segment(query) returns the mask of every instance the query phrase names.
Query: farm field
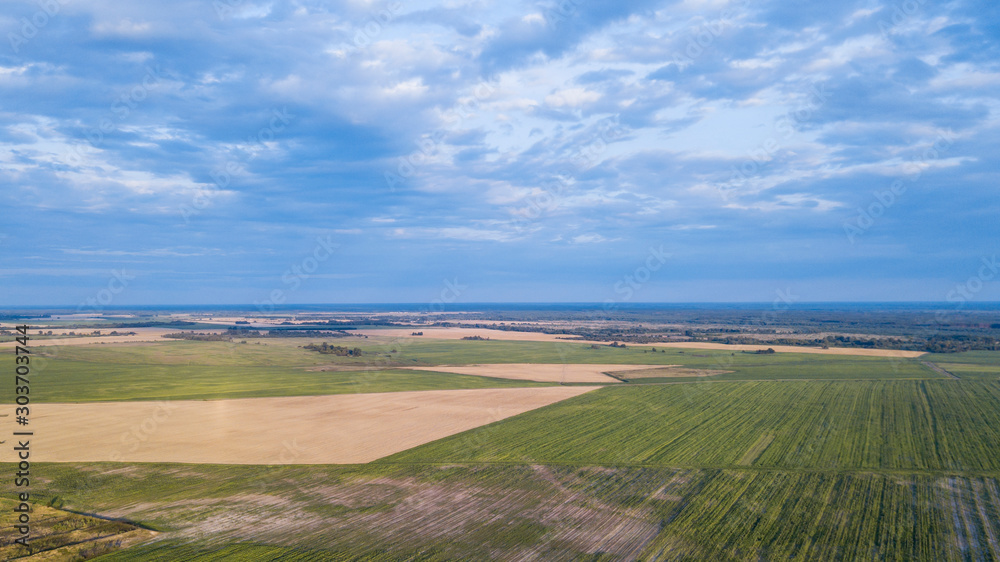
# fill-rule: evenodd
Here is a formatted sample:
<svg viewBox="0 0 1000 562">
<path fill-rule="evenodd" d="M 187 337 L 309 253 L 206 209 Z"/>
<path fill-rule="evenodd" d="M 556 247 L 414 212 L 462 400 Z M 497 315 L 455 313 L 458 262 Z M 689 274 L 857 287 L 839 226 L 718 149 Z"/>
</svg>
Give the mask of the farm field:
<svg viewBox="0 0 1000 562">
<path fill-rule="evenodd" d="M 388 346 L 398 350 L 395 359 L 407 365 L 458 365 L 515 363 L 629 365 L 678 365 L 690 368 L 734 371 L 728 378 L 853 378 L 942 378 L 919 363 L 921 359 L 884 357 L 815 355 L 800 353 L 763 354 L 677 348 L 631 346 L 625 348 L 564 342 L 463 341 L 417 340 L 402 345 L 384 344 L 374 349 L 382 349 Z M 371 348 L 371 343 L 361 343 L 362 350 Z"/>
<path fill-rule="evenodd" d="M 412 367 L 411 370 L 428 370 L 498 378 L 547 382 L 574 383 L 596 383 L 603 384 L 616 383 L 621 381 L 603 373 L 613 370 L 626 372 L 647 369 L 646 365 L 557 364 L 527 364 L 508 363 L 504 364 L 481 364 L 460 366 L 444 365 L 433 367 Z"/>
<path fill-rule="evenodd" d="M 613 370 L 609 371 L 610 375 L 621 380 L 629 382 L 639 382 L 648 381 L 648 379 L 662 379 L 664 380 L 678 378 L 707 377 L 732 373 L 730 371 L 715 369 L 703 369 L 691 368 L 680 366 L 669 366 L 648 367 L 628 370 Z"/>
<path fill-rule="evenodd" d="M 103 555 L 99 560 L 774 560 L 1000 560 L 1000 377 L 1000 352 L 978 352 L 901 358 L 793 353 L 762 354 L 652 346 L 611 347 L 569 342 L 438 340 L 386 341 L 372 339 L 253 338 L 247 342 L 181 341 L 37 348 L 33 356 L 33 497 L 54 522 L 95 515 L 158 532 L 154 539 Z M 360 357 L 319 354 L 300 346 L 320 341 L 363 349 Z M 596 388 L 564 376 L 568 371 L 608 382 Z M 550 382 L 500 378 L 527 374 Z"/>
<path fill-rule="evenodd" d="M 487 389 L 215 400 L 65 404 L 36 404 L 32 424 L 37 461 L 73 461 L 174 462 L 257 464 L 345 464 L 369 462 L 392 453 L 590 391 L 594 387 L 574 387 Z M 2 414 L 13 415 L 14 405 L 0 407 Z M 225 438 L 191 439 L 201 435 Z"/>
<path fill-rule="evenodd" d="M 1000 555 L 995 539 L 1000 531 L 1000 483 L 996 477 L 859 472 L 522 465 L 405 466 L 393 465 L 286 467 L 145 464 L 120 468 L 113 464 L 39 465 L 48 480 L 44 487 L 47 502 L 139 521 L 163 532 L 160 540 L 101 558 L 105 560 L 457 560 L 511 560 L 531 557 L 548 560 L 856 560 L 876 558 L 911 560 L 998 560 Z"/>
<path fill-rule="evenodd" d="M 916 470 L 993 472 L 1000 467 L 1000 382 L 946 381 L 870 381 L 848 382 L 804 381 L 621 386 L 609 387 L 518 417 L 391 456 L 384 462 L 481 462 L 630 464 L 693 467 L 734 467 L 744 465 L 773 468 L 843 470 Z M 748 461 L 744 456 L 765 438 L 769 444 Z M 458 445 L 469 441 L 476 446 Z"/>
<path fill-rule="evenodd" d="M 123 331 L 135 332 L 135 335 L 120 335 L 49 337 L 41 337 L 32 335 L 32 345 L 41 347 L 58 346 L 79 346 L 109 344 L 114 344 L 162 341 L 163 334 L 177 331 L 176 330 L 157 328 L 131 328 Z M 0 349 L 12 349 L 17 345 L 13 340 L 0 342 Z M 111 331 L 105 328 L 104 332 Z"/>
<path fill-rule="evenodd" d="M 196 1 L 0 0 L 5 41 L 0 66 L 0 562 L 1000 562 L 1000 0 L 523 0 L 202 0 Z"/>
<path fill-rule="evenodd" d="M 601 369 L 621 365 L 680 365 L 686 368 L 728 372 L 692 380 L 845 379 L 947 379 L 914 359 L 788 354 L 766 355 L 658 348 L 656 353 L 640 348 L 593 347 L 577 343 L 425 340 L 403 345 L 349 339 L 350 345 L 360 347 L 366 354 L 358 358 L 320 354 L 300 348 L 308 342 L 290 338 L 243 344 L 227 342 L 171 341 L 149 343 L 42 348 L 35 349 L 34 368 L 38 402 L 209 399 L 453 389 L 523 387 L 548 383 L 438 372 L 434 369 L 410 370 L 402 368 L 478 364 L 547 364 L 559 372 L 565 364 L 594 365 Z M 0 401 L 11 403 L 13 387 L 0 386 Z M 683 382 L 676 373 L 661 380 L 644 378 L 643 382 Z M 336 345 L 347 345 L 341 340 L 329 340 Z M 610 385 L 618 381 L 604 377 Z M 13 352 L 3 350 L 0 358 Z"/>
<path fill-rule="evenodd" d="M 357 333 L 371 337 L 408 341 L 423 339 L 434 339 L 457 340 L 467 337 L 481 337 L 501 341 L 525 341 L 597 344 L 607 344 L 602 342 L 569 337 L 565 335 L 463 327 L 432 328 L 419 328 L 423 335 L 414 337 L 412 329 L 395 329 L 391 328 L 358 330 Z M 885 349 L 875 349 L 774 345 L 763 342 L 755 345 L 702 342 L 663 342 L 654 343 L 628 344 L 643 347 L 660 347 L 690 349 L 702 349 L 724 351 L 755 351 L 759 349 L 771 348 L 780 353 L 802 353 L 809 354 L 907 358 L 920 357 L 925 352 Z"/>
<path fill-rule="evenodd" d="M 1000 380 L 1000 366 L 992 365 L 982 365 L 962 363 L 937 363 L 937 365 L 951 373 L 961 378 L 968 379 L 975 379 Z"/>
<path fill-rule="evenodd" d="M 34 523 L 32 527 L 33 539 L 30 543 L 30 548 L 4 540 L 0 545 L 0 560 L 26 559 L 31 561 L 38 560 L 52 560 L 87 559 L 147 541 L 157 534 L 153 531 L 118 521 L 111 521 L 40 505 L 32 507 Z M 21 503 L 0 498 L 0 537 L 9 538 L 15 525 L 19 524 L 18 518 L 19 512 L 14 511 Z"/>
<path fill-rule="evenodd" d="M 33 382 L 37 402 L 89 402 L 94 401 L 210 399 L 435 390 L 542 386 L 546 384 L 429 371 L 417 372 L 382 367 L 382 362 L 372 365 L 349 358 L 318 354 L 290 345 L 244 345 L 221 342 L 170 341 L 157 343 L 61 348 L 53 354 L 49 349 L 35 350 L 33 371 L 37 376 Z M 0 388 L 0 402 L 13 403 L 13 387 L 7 385 Z M 2 352 L 0 357 L 9 356 L 11 352 Z"/>
<path fill-rule="evenodd" d="M 317 371 L 261 367 L 213 367 L 194 365 L 136 365 L 116 368 L 66 363 L 52 368 L 37 377 L 37 402 L 93 402 L 98 401 L 223 399 L 283 396 L 300 396 L 429 390 L 532 387 L 550 384 L 447 373 L 406 371 L 401 369 Z M 12 402 L 11 388 L 5 388 L 2 394 L 8 403 Z"/>
<path fill-rule="evenodd" d="M 930 361 L 957 377 L 967 379 L 1000 380 L 1000 362 L 997 358 L 998 353 L 985 351 L 970 352 L 950 354 L 937 354 L 927 355 L 923 359 Z"/>
</svg>

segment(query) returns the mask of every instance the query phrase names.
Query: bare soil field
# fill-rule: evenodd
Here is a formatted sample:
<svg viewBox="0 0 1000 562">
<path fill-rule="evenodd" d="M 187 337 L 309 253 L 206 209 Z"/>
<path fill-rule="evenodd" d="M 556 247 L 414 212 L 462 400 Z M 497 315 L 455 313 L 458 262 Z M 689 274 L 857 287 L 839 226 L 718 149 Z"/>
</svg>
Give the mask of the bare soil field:
<svg viewBox="0 0 1000 562">
<path fill-rule="evenodd" d="M 32 405 L 32 459 L 41 462 L 96 462 L 101 461 L 215 463 L 224 464 L 347 464 L 362 463 L 588 392 L 598 387 L 561 387 L 425 391 L 346 395 L 155 402 L 127 402 Z M 0 414 L 14 415 L 13 405 L 3 405 Z"/>
<path fill-rule="evenodd" d="M 296 478 L 296 491 L 272 491 L 291 479 L 287 476 L 259 483 L 259 488 L 221 498 L 197 499 L 181 490 L 168 499 L 130 503 L 101 511 L 111 516 L 135 520 L 169 517 L 175 528 L 167 538 L 209 544 L 248 542 L 309 547 L 319 544 L 350 550 L 355 560 L 418 560 L 420 551 L 443 551 L 438 560 L 637 560 L 644 547 L 655 538 L 660 528 L 656 506 L 644 500 L 653 485 L 666 492 L 655 501 L 682 501 L 688 487 L 678 490 L 651 474 L 631 473 L 608 469 L 608 474 L 579 476 L 573 468 L 519 465 L 511 467 L 436 467 L 419 477 L 391 474 L 383 476 L 359 474 L 345 479 L 317 476 Z M 172 473 L 162 479 L 168 482 L 181 479 Z M 599 481 L 611 475 L 610 483 Z"/>
<path fill-rule="evenodd" d="M 651 365 L 627 365 L 617 364 L 613 365 L 589 364 L 522 364 L 479 364 L 455 366 L 449 365 L 430 367 L 411 367 L 410 370 L 421 370 L 500 378 L 544 382 L 579 383 L 619 383 L 619 380 L 603 373 L 611 371 L 623 371 L 649 369 Z"/>
</svg>

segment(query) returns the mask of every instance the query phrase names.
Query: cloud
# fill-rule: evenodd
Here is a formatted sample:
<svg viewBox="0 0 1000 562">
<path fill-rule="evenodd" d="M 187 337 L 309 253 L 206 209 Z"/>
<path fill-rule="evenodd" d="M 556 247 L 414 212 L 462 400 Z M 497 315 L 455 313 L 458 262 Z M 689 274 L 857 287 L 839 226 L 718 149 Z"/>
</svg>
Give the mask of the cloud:
<svg viewBox="0 0 1000 562">
<path fill-rule="evenodd" d="M 483 229 L 464 227 L 446 227 L 444 228 L 401 228 L 393 229 L 391 233 L 393 237 L 404 238 L 450 239 L 470 242 L 487 241 L 502 242 L 514 239 L 514 234 L 497 230 Z"/>
<path fill-rule="evenodd" d="M 594 233 L 589 233 L 575 236 L 571 238 L 572 243 L 577 244 L 592 244 L 596 243 L 607 242 L 608 239 L 598 234 Z"/>
<path fill-rule="evenodd" d="M 861 238 L 880 248 L 902 248 L 898 272 L 924 259 L 943 276 L 956 269 L 951 247 L 973 255 L 997 238 L 994 193 L 1000 158 L 995 93 L 1000 81 L 1000 8 L 987 1 L 926 2 L 900 16 L 895 2 L 796 3 L 624 1 L 430 4 L 277 2 L 240 4 L 220 13 L 211 3 L 183 0 L 164 5 L 89 0 L 69 3 L 17 51 L 0 52 L 0 203 L 8 210 L 0 241 L 5 261 L 38 272 L 143 263 L 162 274 L 146 278 L 151 295 L 168 295 L 210 285 L 225 295 L 222 270 L 255 272 L 241 279 L 241 298 L 254 298 L 257 278 L 279 279 L 291 255 L 306 254 L 327 232 L 350 238 L 336 264 L 360 271 L 326 271 L 309 294 L 379 299 L 411 281 L 431 291 L 448 271 L 498 270 L 515 277 L 536 275 L 555 288 L 573 269 L 575 279 L 598 279 L 606 267 L 632 268 L 627 249 L 675 239 L 691 273 L 711 271 L 717 254 L 756 276 L 774 240 L 820 248 L 849 276 L 864 276 L 872 267 L 844 237 L 842 225 L 898 177 L 908 182 L 905 194 Z M 7 299 L 31 298 L 64 285 L 40 279 L 12 287 Z M 1 21 L 16 35 L 20 19 L 38 11 L 35 2 L 13 1 Z M 816 252 L 803 249 L 793 254 L 805 260 Z"/>
</svg>

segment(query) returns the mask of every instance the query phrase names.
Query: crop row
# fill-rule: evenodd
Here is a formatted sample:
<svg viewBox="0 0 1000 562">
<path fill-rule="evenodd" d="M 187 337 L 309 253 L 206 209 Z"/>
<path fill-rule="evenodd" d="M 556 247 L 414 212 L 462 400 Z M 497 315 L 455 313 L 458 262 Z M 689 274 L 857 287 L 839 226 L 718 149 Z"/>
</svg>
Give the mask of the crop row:
<svg viewBox="0 0 1000 562">
<path fill-rule="evenodd" d="M 883 381 L 815 382 L 758 382 L 609 387 L 388 457 L 385 462 L 527 462 L 619 465 L 634 464 L 685 467 L 730 467 L 741 466 L 822 469 L 865 469 L 979 471 L 1000 471 L 1000 383 L 981 381 Z"/>
<path fill-rule="evenodd" d="M 706 485 L 670 523 L 643 554 L 650 559 L 887 560 L 1000 560 L 997 538 L 1000 531 L 1000 500 L 996 479 L 945 477 L 932 478 L 866 474 L 774 473 L 722 471 L 709 479 Z"/>
</svg>

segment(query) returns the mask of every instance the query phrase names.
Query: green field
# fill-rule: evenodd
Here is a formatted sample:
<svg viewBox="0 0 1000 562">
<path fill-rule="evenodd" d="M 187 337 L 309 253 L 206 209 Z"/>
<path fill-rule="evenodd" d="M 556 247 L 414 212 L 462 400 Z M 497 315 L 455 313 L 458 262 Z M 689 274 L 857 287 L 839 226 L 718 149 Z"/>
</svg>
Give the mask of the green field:
<svg viewBox="0 0 1000 562">
<path fill-rule="evenodd" d="M 50 369 L 32 379 L 35 402 L 88 402 L 92 401 L 209 399 L 389 392 L 431 390 L 547 386 L 550 384 L 444 373 L 394 370 L 309 372 L 303 369 L 285 369 L 274 367 L 229 367 L 190 365 L 137 365 L 112 368 L 95 364 L 66 362 L 53 365 Z M 7 401 L 13 401 L 10 387 L 0 394 Z"/>
<path fill-rule="evenodd" d="M 915 381 L 796 382 L 752 382 L 620 387 L 608 387 L 519 416 L 390 456 L 385 462 L 448 462 L 452 461 L 623 464 L 698 467 L 736 467 L 765 435 L 771 439 L 748 466 L 817 469 L 860 469 L 986 471 L 1000 471 L 1000 384 L 987 382 Z"/>
<path fill-rule="evenodd" d="M 994 351 L 971 351 L 962 353 L 928 354 L 921 357 L 922 360 L 926 360 L 938 363 L 957 363 L 975 365 L 989 365 L 996 366 L 1000 365 L 1000 352 Z"/>
<path fill-rule="evenodd" d="M 36 402 L 186 399 L 205 399 L 450 389 L 524 387 L 539 383 L 430 372 L 402 371 L 398 367 L 472 363 L 560 363 L 682 365 L 690 368 L 732 371 L 708 377 L 641 379 L 636 384 L 747 380 L 804 379 L 866 380 L 877 379 L 915 380 L 946 378 L 914 360 L 793 354 L 764 355 L 672 349 L 653 353 L 640 348 L 591 347 L 580 343 L 487 341 L 446 341 L 434 340 L 380 343 L 356 338 L 331 340 L 332 344 L 359 345 L 366 353 L 359 358 L 319 354 L 299 347 L 308 342 L 290 338 L 245 343 L 177 341 L 138 344 L 35 347 L 32 358 L 33 388 Z M 13 401 L 13 386 L 0 387 L 0 401 Z M 0 359 L 12 353 L 5 349 Z"/>
<path fill-rule="evenodd" d="M 527 382 L 399 369 L 409 365 L 522 362 L 674 365 L 733 371 L 709 377 L 636 379 L 636 383 L 617 384 L 358 466 L 233 466 L 174 464 L 32 464 L 33 496 L 43 504 L 68 510 L 60 521 L 92 513 L 122 519 L 162 533 L 155 541 L 100 556 L 99 560 L 502 560 L 528 558 L 550 560 L 1000 560 L 1000 377 L 1000 352 L 925 356 L 915 360 L 800 354 L 763 355 L 692 350 L 647 351 L 550 342 L 440 341 L 387 342 L 361 339 L 362 359 L 322 355 L 299 348 L 306 341 L 278 340 L 250 343 L 172 341 L 153 344 L 36 348 L 32 392 L 34 401 L 67 401 L 268 396 L 531 385 Z M 961 379 L 936 373 L 920 361 L 933 361 Z"/>
<path fill-rule="evenodd" d="M 931 354 L 923 358 L 934 363 L 958 377 L 966 379 L 1000 380 L 1000 362 L 997 358 L 998 352 L 982 351 L 975 351 L 952 354 Z"/>
<path fill-rule="evenodd" d="M 977 379 L 1000 380 L 1000 366 L 996 365 L 985 365 L 958 363 L 938 363 L 936 364 L 958 377 L 965 379 Z"/>
<path fill-rule="evenodd" d="M 682 365 L 689 368 L 734 371 L 730 374 L 709 377 L 721 380 L 745 380 L 787 378 L 818 379 L 881 379 L 885 378 L 916 379 L 944 378 L 920 364 L 920 359 L 899 359 L 875 357 L 805 354 L 794 353 L 760 354 L 698 349 L 659 348 L 653 353 L 647 345 L 618 348 L 599 345 L 595 350 L 590 345 L 570 342 L 407 340 L 381 345 L 373 349 L 396 348 L 400 360 L 429 365 L 485 363 L 549 363 Z M 361 344 L 362 349 L 370 349 L 372 344 Z M 679 380 L 671 377 L 662 382 Z"/>
<path fill-rule="evenodd" d="M 1000 484 L 996 477 L 761 470 L 520 465 L 305 467 L 226 467 L 210 465 L 73 465 L 38 465 L 47 480 L 45 500 L 86 511 L 119 512 L 124 505 L 131 518 L 170 534 L 163 540 L 106 556 L 99 560 L 502 560 L 527 556 L 547 560 L 762 560 L 996 560 L 1000 555 L 991 540 L 1000 530 Z"/>
<path fill-rule="evenodd" d="M 53 350 L 43 347 L 35 348 L 32 365 L 32 399 L 36 402 L 87 402 L 91 401 L 208 399 L 456 389 L 526 387 L 548 384 L 426 371 L 406 371 L 384 367 L 384 362 L 371 363 L 307 351 L 292 345 L 264 345 L 178 341 L 151 344 L 66 346 Z M 14 398 L 14 386 L 4 385 L 0 390 L 0 400 L 11 403 Z M 6 350 L 0 357 L 10 359 L 11 353 Z"/>
</svg>

